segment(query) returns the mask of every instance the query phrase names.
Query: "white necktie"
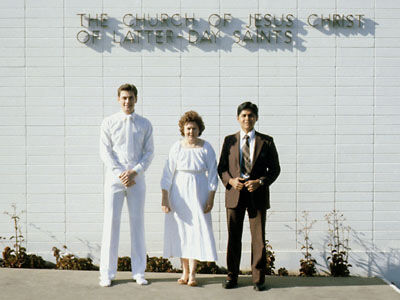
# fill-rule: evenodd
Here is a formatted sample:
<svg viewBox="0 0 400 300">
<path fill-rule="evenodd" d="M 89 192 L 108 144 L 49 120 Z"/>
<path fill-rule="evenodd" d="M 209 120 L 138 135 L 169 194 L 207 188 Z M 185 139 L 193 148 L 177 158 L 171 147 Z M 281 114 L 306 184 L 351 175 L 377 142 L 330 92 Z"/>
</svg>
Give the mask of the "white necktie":
<svg viewBox="0 0 400 300">
<path fill-rule="evenodd" d="M 127 124 L 126 125 L 126 154 L 129 162 L 132 162 L 133 158 L 133 125 L 132 116 L 130 115 L 128 115 L 126 119 Z"/>
</svg>

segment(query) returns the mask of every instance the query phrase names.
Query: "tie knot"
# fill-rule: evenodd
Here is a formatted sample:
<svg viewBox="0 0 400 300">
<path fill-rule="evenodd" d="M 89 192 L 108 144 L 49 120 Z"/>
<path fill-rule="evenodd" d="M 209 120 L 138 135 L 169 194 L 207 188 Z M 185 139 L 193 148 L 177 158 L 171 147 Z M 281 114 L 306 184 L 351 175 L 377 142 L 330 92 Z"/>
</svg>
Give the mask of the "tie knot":
<svg viewBox="0 0 400 300">
<path fill-rule="evenodd" d="M 246 141 L 248 141 L 250 137 L 247 135 L 244 136 L 244 137 Z"/>
</svg>

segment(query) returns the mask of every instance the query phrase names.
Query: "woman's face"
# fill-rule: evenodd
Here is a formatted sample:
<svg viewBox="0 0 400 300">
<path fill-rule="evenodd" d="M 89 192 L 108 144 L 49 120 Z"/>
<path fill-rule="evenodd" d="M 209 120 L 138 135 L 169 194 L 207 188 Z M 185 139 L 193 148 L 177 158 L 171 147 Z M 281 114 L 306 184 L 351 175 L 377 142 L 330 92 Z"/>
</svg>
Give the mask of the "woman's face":
<svg viewBox="0 0 400 300">
<path fill-rule="evenodd" d="M 184 135 L 186 139 L 191 140 L 197 139 L 199 135 L 199 128 L 197 124 L 198 123 L 192 122 L 187 122 L 184 126 Z"/>
</svg>

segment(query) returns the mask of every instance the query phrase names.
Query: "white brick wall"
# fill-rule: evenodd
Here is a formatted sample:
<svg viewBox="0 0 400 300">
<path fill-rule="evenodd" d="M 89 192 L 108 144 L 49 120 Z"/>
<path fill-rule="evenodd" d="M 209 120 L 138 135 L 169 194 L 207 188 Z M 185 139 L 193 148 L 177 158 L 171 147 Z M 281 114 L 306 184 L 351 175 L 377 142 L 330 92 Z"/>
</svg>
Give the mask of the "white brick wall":
<svg viewBox="0 0 400 300">
<path fill-rule="evenodd" d="M 90 255 L 97 260 L 99 255 L 103 213 L 103 168 L 98 155 L 99 124 L 104 117 L 118 110 L 115 92 L 119 85 L 126 82 L 135 83 L 140 91 L 137 112 L 152 120 L 157 155 L 147 173 L 146 234 L 149 255 L 162 255 L 163 215 L 160 210 L 160 175 L 169 147 L 179 136 L 177 121 L 183 112 L 193 109 L 203 115 L 206 125 L 204 138 L 210 141 L 218 154 L 224 136 L 238 130 L 235 113 L 237 105 L 247 99 L 259 104 L 260 114 L 257 129 L 274 137 L 280 154 L 282 174 L 271 189 L 272 208 L 268 214 L 267 235 L 278 257 L 277 265 L 297 270 L 300 251 L 297 219 L 305 209 L 317 221 L 312 236 L 317 252 L 323 255 L 326 233 L 325 214 L 335 208 L 341 210 L 354 230 L 351 248 L 358 253 L 353 257 L 354 272 L 371 275 L 363 264 L 363 257 L 371 251 L 380 265 L 375 271 L 389 278 L 398 275 L 400 238 L 399 224 L 400 220 L 400 133 L 399 75 L 400 67 L 399 2 L 395 0 L 283 1 L 261 0 L 244 1 L 122 0 L 115 1 L 69 0 L 1 0 L 0 5 L 0 211 L 9 210 L 13 202 L 24 212 L 21 219 L 28 250 L 51 258 L 50 247 L 66 245 L 74 252 L 83 256 Z M 110 32 L 125 13 L 195 13 L 196 17 L 206 20 L 211 13 L 231 13 L 237 25 L 240 20 L 247 24 L 249 13 L 292 14 L 300 20 L 291 28 L 295 45 L 275 44 L 264 47 L 243 47 L 235 44 L 189 45 L 184 41 L 166 45 L 146 44 L 129 49 L 110 43 L 110 38 L 99 41 L 93 47 L 78 43 L 74 37 L 81 28 L 78 13 L 107 13 L 110 18 Z M 308 26 L 306 20 L 310 13 L 325 14 L 365 14 L 365 28 L 324 30 Z M 219 189 L 213 215 L 220 264 L 225 264 L 226 228 L 223 189 Z M 120 255 L 129 254 L 127 215 L 124 211 Z M 7 235 L 13 230 L 8 217 L 0 214 L 0 235 Z M 249 264 L 249 231 L 246 226 L 244 238 L 244 268 Z M 396 257 L 388 268 L 387 261 L 390 253 Z"/>
</svg>

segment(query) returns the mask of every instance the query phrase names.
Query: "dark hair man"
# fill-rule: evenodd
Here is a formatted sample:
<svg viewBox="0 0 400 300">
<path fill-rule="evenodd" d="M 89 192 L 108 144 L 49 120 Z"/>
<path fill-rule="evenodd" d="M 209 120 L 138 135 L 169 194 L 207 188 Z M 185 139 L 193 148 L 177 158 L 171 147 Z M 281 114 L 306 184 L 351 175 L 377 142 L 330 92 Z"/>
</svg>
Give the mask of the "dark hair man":
<svg viewBox="0 0 400 300">
<path fill-rule="evenodd" d="M 222 287 L 228 289 L 237 287 L 238 278 L 241 255 L 241 243 L 244 217 L 247 209 L 249 219 L 252 241 L 251 251 L 252 271 L 252 276 L 255 290 L 260 291 L 265 289 L 266 258 L 265 243 L 265 232 L 266 210 L 270 208 L 269 195 L 269 187 L 276 179 L 280 173 L 278 154 L 272 137 L 256 132 L 254 127 L 258 119 L 258 109 L 256 105 L 250 102 L 244 102 L 237 108 L 237 117 L 241 130 L 235 134 L 225 137 L 218 167 L 218 173 L 226 189 L 225 196 L 225 203 L 227 215 L 228 235 L 227 258 L 228 276 Z"/>
</svg>

